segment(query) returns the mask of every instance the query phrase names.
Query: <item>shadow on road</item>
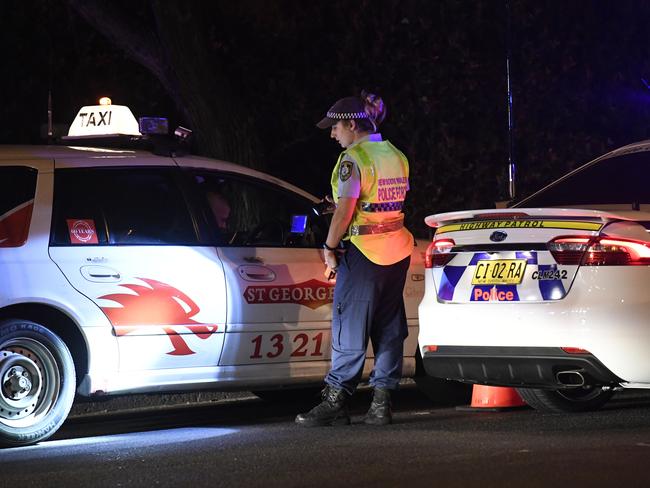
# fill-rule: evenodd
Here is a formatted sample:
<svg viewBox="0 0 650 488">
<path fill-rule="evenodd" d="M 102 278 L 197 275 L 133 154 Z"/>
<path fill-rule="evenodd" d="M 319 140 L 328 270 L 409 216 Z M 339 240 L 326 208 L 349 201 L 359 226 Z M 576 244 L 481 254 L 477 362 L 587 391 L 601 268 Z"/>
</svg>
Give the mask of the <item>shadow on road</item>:
<svg viewBox="0 0 650 488">
<path fill-rule="evenodd" d="M 264 400 L 248 395 L 244 397 L 197 404 L 169 405 L 79 415 L 69 418 L 53 439 L 65 439 L 142 432 L 173 428 L 207 426 L 217 424 L 221 427 L 250 426 L 277 423 L 292 422 L 296 414 L 309 409 L 319 401 L 318 391 L 310 390 L 303 395 L 299 392 L 290 392 L 286 395 L 271 396 L 274 401 Z M 461 385 L 443 386 L 436 401 L 421 392 L 415 385 L 411 384 L 395 393 L 393 404 L 396 415 L 405 414 L 400 421 L 403 425 L 420 422 L 421 417 L 445 408 L 469 404 L 472 389 Z M 599 415 L 608 416 L 622 414 L 625 410 L 646 409 L 650 406 L 650 392 L 638 390 L 618 393 Z M 585 422 L 590 414 L 544 414 L 523 408 L 531 414 L 539 416 L 539 421 L 555 424 L 561 419 L 576 425 Z M 351 415 L 356 417 L 364 415 L 371 400 L 371 389 L 362 387 L 351 399 Z M 488 413 L 481 412 L 473 415 L 487 419 Z M 508 421 L 517 423 L 514 417 L 510 416 Z M 453 416 L 469 414 L 453 412 Z"/>
<path fill-rule="evenodd" d="M 274 401 L 264 400 L 251 396 L 220 401 L 212 403 L 169 405 L 77 415 L 69 418 L 53 439 L 59 439 L 128 433 L 141 431 L 213 424 L 217 422 L 221 426 L 237 426 L 292 421 L 296 414 L 309 409 L 319 401 L 319 392 L 313 389 L 302 394 L 298 392 L 290 392 L 286 395 L 270 396 Z M 464 398 L 452 398 L 441 394 L 441 401 L 433 402 L 413 385 L 395 392 L 393 404 L 396 412 L 415 409 L 428 409 L 448 406 L 455 401 L 464 402 Z M 351 398 L 351 415 L 364 415 L 371 400 L 371 390 L 363 387 Z"/>
</svg>

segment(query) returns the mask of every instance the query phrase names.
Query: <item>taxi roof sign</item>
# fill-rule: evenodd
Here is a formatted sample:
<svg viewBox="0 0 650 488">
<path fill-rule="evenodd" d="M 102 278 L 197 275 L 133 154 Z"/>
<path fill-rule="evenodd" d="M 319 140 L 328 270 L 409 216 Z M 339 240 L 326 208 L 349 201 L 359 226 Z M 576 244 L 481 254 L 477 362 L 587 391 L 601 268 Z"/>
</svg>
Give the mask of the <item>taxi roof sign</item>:
<svg viewBox="0 0 650 488">
<path fill-rule="evenodd" d="M 90 137 L 117 136 L 115 135 L 141 136 L 139 128 L 138 122 L 131 111 L 127 106 L 115 105 L 96 105 L 92 106 L 85 106 L 81 108 L 70 127 L 67 138 Z"/>
</svg>

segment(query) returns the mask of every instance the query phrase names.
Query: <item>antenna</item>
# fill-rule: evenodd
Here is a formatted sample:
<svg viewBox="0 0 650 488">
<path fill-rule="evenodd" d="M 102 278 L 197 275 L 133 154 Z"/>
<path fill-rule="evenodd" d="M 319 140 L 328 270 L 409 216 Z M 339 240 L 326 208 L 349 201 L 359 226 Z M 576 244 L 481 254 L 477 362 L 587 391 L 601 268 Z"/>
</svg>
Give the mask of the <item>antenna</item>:
<svg viewBox="0 0 650 488">
<path fill-rule="evenodd" d="M 506 0 L 507 25 L 506 56 L 507 93 L 508 138 L 508 152 L 509 194 L 510 200 L 514 200 L 516 193 L 515 183 L 516 173 L 516 168 L 514 152 L 514 132 L 513 109 L 513 99 L 511 85 L 511 16 L 510 1 Z"/>
<path fill-rule="evenodd" d="M 47 143 L 51 145 L 54 141 L 53 112 L 52 100 L 53 60 L 53 52 L 54 46 L 51 35 L 51 30 L 49 27 L 52 25 L 50 16 L 51 2 L 48 0 L 46 4 L 46 11 L 48 30 L 47 29 L 48 45 L 48 91 L 47 114 Z"/>
<path fill-rule="evenodd" d="M 48 91 L 48 104 L 47 115 L 48 119 L 47 126 L 47 134 L 48 144 L 52 143 L 53 138 L 54 134 L 53 132 L 52 109 L 52 100 L 51 87 Z"/>
</svg>

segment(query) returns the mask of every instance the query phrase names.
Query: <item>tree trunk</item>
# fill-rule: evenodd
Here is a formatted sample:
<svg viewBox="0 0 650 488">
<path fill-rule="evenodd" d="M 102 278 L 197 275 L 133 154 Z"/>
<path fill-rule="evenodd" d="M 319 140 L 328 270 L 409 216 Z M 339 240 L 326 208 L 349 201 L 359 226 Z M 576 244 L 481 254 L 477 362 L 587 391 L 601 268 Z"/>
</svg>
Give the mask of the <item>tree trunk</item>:
<svg viewBox="0 0 650 488">
<path fill-rule="evenodd" d="M 151 1 L 154 20 L 150 29 L 134 23 L 129 16 L 116 9 L 112 3 L 99 0 L 67 0 L 70 5 L 89 23 L 110 41 L 137 62 L 149 70 L 161 83 L 192 130 L 199 153 L 259 169 L 263 167 L 261 146 L 252 119 L 249 115 L 251 109 L 235 93 L 227 72 L 220 73 L 206 57 L 206 51 L 203 44 L 207 41 L 201 30 L 201 4 L 180 5 L 175 2 Z"/>
</svg>

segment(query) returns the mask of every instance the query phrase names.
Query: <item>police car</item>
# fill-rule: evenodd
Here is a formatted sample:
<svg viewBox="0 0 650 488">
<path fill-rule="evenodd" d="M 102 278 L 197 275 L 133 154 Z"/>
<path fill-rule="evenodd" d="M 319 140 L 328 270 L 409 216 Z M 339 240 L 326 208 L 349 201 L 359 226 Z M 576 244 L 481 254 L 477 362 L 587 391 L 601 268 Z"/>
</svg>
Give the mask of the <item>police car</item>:
<svg viewBox="0 0 650 488">
<path fill-rule="evenodd" d="M 203 389 L 207 388 L 260 390 L 320 383 L 329 368 L 331 306 L 334 282 L 325 277 L 321 248 L 329 223 L 313 210 L 319 199 L 277 178 L 228 162 L 190 156 L 166 143 L 160 156 L 148 151 L 106 146 L 116 138 L 141 140 L 144 126 L 165 133 L 164 120 L 142 119 L 139 125 L 127 107 L 112 105 L 84 106 L 73 123 L 66 146 L 0 146 L 0 444 L 22 446 L 51 436 L 66 418 L 76 393 L 82 396 Z M 405 344 L 404 375 L 414 375 L 417 335 L 417 306 L 424 292 L 422 250 L 414 252 L 405 294 L 410 335 Z M 88 147 L 88 141 L 100 142 L 110 133 L 102 147 Z M 365 374 L 372 368 L 372 352 L 369 348 Z"/>
<path fill-rule="evenodd" d="M 429 375 L 480 384 L 515 387 L 526 402 L 536 409 L 551 411 L 583 411 L 601 407 L 618 388 L 650 388 L 650 208 L 650 140 L 622 147 L 584 165 L 508 209 L 465 211 L 430 215 L 425 221 L 437 231 L 426 253 L 426 294 L 419 308 L 420 327 L 419 341 L 425 369 Z"/>
</svg>

